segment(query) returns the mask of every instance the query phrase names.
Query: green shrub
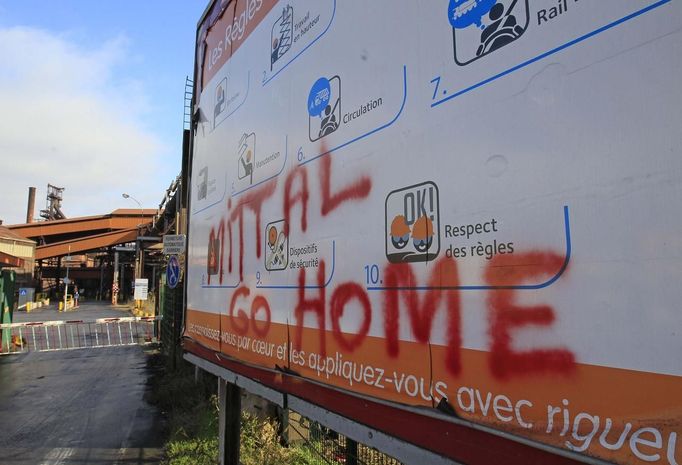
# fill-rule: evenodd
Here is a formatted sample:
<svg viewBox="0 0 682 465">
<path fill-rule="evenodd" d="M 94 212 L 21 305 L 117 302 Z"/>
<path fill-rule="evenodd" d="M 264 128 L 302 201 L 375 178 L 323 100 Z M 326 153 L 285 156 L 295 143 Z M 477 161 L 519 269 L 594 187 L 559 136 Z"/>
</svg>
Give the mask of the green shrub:
<svg viewBox="0 0 682 465">
<path fill-rule="evenodd" d="M 193 366 L 182 364 L 177 370 L 158 369 L 152 379 L 152 391 L 150 401 L 165 413 L 168 419 L 168 440 L 165 445 L 165 458 L 163 465 L 214 465 L 218 463 L 218 413 L 217 382 L 215 377 L 208 375 L 201 375 L 199 382 L 195 382 Z M 326 461 L 309 448 L 298 445 L 283 447 L 280 443 L 277 423 L 259 418 L 246 412 L 241 413 L 241 434 L 240 457 L 242 465 L 327 465 Z"/>
</svg>

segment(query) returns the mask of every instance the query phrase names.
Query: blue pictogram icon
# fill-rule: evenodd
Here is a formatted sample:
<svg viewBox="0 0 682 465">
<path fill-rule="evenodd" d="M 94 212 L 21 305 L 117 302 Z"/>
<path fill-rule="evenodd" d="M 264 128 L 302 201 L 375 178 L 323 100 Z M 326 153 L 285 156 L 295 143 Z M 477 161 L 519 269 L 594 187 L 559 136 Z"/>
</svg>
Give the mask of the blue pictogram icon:
<svg viewBox="0 0 682 465">
<path fill-rule="evenodd" d="M 174 289 L 177 285 L 179 281 L 180 277 L 180 267 L 177 256 L 171 256 L 168 263 L 166 273 L 166 281 L 169 288 Z"/>
<path fill-rule="evenodd" d="M 311 117 L 319 116 L 327 106 L 331 98 L 331 86 L 328 78 L 320 77 L 313 85 L 310 91 L 308 99 L 308 111 Z"/>
<path fill-rule="evenodd" d="M 497 0 L 450 0 L 448 8 L 448 18 L 453 28 L 463 29 L 475 23 L 480 28 L 482 28 L 482 22 L 483 18 L 492 8 L 497 2 Z"/>
</svg>

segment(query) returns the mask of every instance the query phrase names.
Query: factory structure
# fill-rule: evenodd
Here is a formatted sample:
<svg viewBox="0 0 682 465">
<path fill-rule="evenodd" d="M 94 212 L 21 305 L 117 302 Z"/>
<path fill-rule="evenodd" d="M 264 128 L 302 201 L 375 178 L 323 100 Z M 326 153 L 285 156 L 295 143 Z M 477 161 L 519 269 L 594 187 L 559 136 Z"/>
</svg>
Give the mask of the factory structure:
<svg viewBox="0 0 682 465">
<path fill-rule="evenodd" d="M 124 304 L 132 300 L 135 279 L 144 278 L 148 279 L 152 303 L 165 268 L 162 239 L 165 234 L 177 232 L 183 210 L 181 206 L 181 175 L 170 183 L 157 209 L 127 208 L 92 216 L 78 217 L 67 217 L 63 210 L 64 188 L 48 184 L 45 208 L 40 210 L 39 217 L 35 219 L 36 187 L 29 187 L 25 223 L 9 225 L 0 223 L 0 272 L 7 283 L 3 292 L 7 295 L 5 307 L 24 310 L 27 303 L 42 299 L 63 299 L 65 293 L 70 294 L 77 288 L 81 299 L 108 301 Z"/>
</svg>

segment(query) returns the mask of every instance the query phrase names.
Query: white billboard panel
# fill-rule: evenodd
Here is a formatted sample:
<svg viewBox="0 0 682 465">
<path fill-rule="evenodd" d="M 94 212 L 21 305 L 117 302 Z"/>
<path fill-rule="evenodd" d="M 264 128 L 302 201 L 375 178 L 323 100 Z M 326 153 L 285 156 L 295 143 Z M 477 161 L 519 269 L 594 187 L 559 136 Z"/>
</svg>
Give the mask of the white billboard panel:
<svg viewBox="0 0 682 465">
<path fill-rule="evenodd" d="M 304 377 L 350 391 L 413 406 L 434 407 L 445 398 L 459 416 L 555 446 L 619 463 L 674 463 L 682 409 L 680 281 L 682 266 L 682 134 L 681 130 L 682 12 L 679 1 L 611 0 L 592 1 L 460 0 L 433 2 L 339 2 L 332 0 L 278 2 L 255 0 L 234 5 L 205 23 L 197 93 L 200 118 L 194 135 L 188 268 L 187 336 L 216 351 L 265 368 L 285 367 Z"/>
</svg>

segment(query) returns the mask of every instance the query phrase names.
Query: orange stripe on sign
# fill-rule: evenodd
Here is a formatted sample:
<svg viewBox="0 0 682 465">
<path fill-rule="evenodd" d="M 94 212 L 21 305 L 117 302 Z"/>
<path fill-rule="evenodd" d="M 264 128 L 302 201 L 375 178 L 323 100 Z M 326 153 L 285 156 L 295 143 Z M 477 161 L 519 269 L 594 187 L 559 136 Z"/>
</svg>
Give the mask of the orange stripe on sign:
<svg viewBox="0 0 682 465">
<path fill-rule="evenodd" d="M 433 407 L 443 398 L 447 398 L 459 416 L 539 441 L 622 464 L 647 463 L 640 457 L 658 457 L 668 465 L 680 463 L 677 437 L 682 431 L 682 377 L 577 363 L 574 370 L 565 373 L 520 371 L 501 378 L 496 373 L 490 352 L 461 348 L 461 371 L 454 375 L 447 367 L 448 347 L 399 340 L 399 351 L 389 356 L 386 338 L 367 336 L 359 346 L 348 348 L 347 342 L 353 335 L 326 330 L 322 339 L 317 329 L 303 328 L 300 338 L 294 334 L 298 328 L 286 324 L 256 320 L 244 314 L 235 317 L 188 310 L 186 335 L 208 347 L 240 361 L 271 369 L 277 366 L 286 367 L 304 377 L 321 383 L 381 399 L 416 406 Z"/>
<path fill-rule="evenodd" d="M 225 11 L 222 16 L 207 33 L 205 55 L 203 59 L 203 87 L 234 54 L 276 4 L 277 0 L 235 0 Z"/>
<path fill-rule="evenodd" d="M 220 315 L 206 312 L 196 311 L 187 309 L 185 331 L 184 335 L 193 339 L 207 347 L 216 351 L 220 351 Z"/>
<path fill-rule="evenodd" d="M 676 462 L 664 460 L 673 457 L 681 458 L 677 438 L 682 431 L 682 377 L 646 372 L 577 363 L 574 370 L 564 374 L 551 372 L 529 374 L 522 372 L 502 378 L 495 375 L 493 356 L 487 351 L 462 350 L 462 371 L 455 377 L 445 369 L 446 348 L 434 345 L 433 352 L 434 382 L 446 383 L 447 398 L 460 416 L 476 422 L 483 423 L 546 443 L 621 464 L 643 464 L 651 461 L 669 465 Z"/>
</svg>

